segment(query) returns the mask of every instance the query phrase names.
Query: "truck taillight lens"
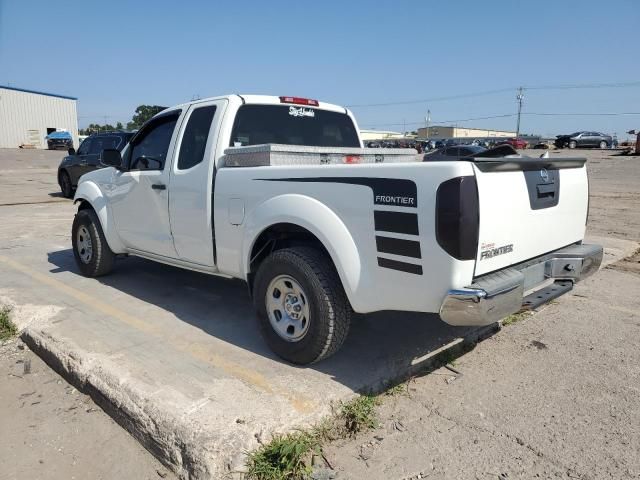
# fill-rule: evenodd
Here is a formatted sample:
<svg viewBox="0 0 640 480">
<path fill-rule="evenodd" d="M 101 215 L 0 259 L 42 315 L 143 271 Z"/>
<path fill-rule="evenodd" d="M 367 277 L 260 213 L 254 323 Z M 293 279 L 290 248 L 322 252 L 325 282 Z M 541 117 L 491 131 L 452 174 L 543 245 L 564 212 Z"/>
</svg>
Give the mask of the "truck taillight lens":
<svg viewBox="0 0 640 480">
<path fill-rule="evenodd" d="M 464 176 L 453 178 L 440 184 L 436 196 L 436 238 L 439 245 L 451 256 L 460 260 L 472 260 L 476 258 L 478 245 L 479 227 L 479 208 L 478 191 L 475 176 Z"/>
<path fill-rule="evenodd" d="M 298 97 L 284 96 L 280 96 L 280 103 L 287 103 L 300 105 L 313 106 L 319 106 L 319 102 L 317 100 Z"/>
<path fill-rule="evenodd" d="M 344 157 L 344 163 L 349 164 L 358 164 L 362 162 L 362 158 L 360 156 L 354 155 L 348 155 Z"/>
</svg>

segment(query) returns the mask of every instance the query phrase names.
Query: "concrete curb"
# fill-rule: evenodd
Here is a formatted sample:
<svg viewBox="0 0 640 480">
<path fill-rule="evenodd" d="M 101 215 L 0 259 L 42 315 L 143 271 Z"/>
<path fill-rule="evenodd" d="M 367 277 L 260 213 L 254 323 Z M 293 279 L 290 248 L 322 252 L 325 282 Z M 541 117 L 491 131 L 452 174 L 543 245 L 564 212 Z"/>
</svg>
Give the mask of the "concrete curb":
<svg viewBox="0 0 640 480">
<path fill-rule="evenodd" d="M 124 428 L 161 462 L 181 478 L 198 480 L 202 479 L 219 478 L 223 473 L 220 468 L 221 463 L 201 446 L 206 442 L 200 442 L 198 432 L 188 431 L 178 417 L 171 412 L 155 410 L 151 402 L 129 385 L 125 385 L 106 368 L 102 368 L 93 361 L 87 361 L 81 349 L 74 348 L 38 329 L 27 328 L 20 335 L 25 344 L 78 390 L 88 395 L 108 414 L 120 425 Z"/>
<path fill-rule="evenodd" d="M 179 418 L 179 412 L 171 412 L 154 408 L 154 404 L 129 384 L 125 384 L 107 367 L 100 365 L 81 349 L 36 328 L 28 327 L 21 334 L 21 338 L 38 356 L 76 388 L 89 396 L 120 425 L 124 428 L 163 464 L 183 479 L 196 480 L 225 477 L 231 479 L 234 474 L 229 467 L 237 462 L 237 452 L 231 450 L 222 456 L 219 452 L 212 452 L 206 448 L 207 442 L 200 433 L 188 428 Z M 443 365 L 449 359 L 463 354 L 480 341 L 500 330 L 499 324 L 494 324 L 472 330 L 463 338 L 459 338 L 419 359 L 385 384 L 372 386 L 372 390 L 364 393 L 379 393 L 389 387 L 407 380 L 415 376 L 427 374 Z"/>
<path fill-rule="evenodd" d="M 257 444 L 250 432 L 239 433 L 234 438 L 218 436 L 218 442 L 212 442 L 211 436 L 197 423 L 184 422 L 183 412 L 149 397 L 149 393 L 140 388 L 125 375 L 120 375 L 122 369 L 108 358 L 88 351 L 68 339 L 66 335 L 53 336 L 43 329 L 48 325 L 39 322 L 26 325 L 21 335 L 24 342 L 49 365 L 79 390 L 91 396 L 97 404 L 119 424 L 129 432 L 151 453 L 181 478 L 195 480 L 214 478 L 230 478 L 241 475 L 233 472 L 242 464 L 245 452 Z M 462 336 L 397 368 L 391 368 L 391 373 L 384 380 L 368 385 L 369 391 L 358 392 L 375 394 L 415 376 L 427 374 L 443 365 L 453 357 L 459 356 L 470 350 L 477 343 L 491 336 L 502 328 L 496 323 L 483 327 L 466 330 Z M 616 261 L 634 251 L 639 246 L 636 242 L 609 240 L 605 244 L 609 253 L 608 263 Z M 268 438 L 279 427 L 275 423 L 263 432 L 263 438 Z M 341 398 L 346 400 L 357 393 L 349 393 Z"/>
</svg>

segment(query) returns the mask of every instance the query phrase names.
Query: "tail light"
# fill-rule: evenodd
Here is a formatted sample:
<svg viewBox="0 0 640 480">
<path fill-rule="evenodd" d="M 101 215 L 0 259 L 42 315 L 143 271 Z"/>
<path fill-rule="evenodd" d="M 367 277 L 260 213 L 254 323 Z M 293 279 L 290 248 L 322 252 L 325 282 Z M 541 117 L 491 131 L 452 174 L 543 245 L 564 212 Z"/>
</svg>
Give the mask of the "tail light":
<svg viewBox="0 0 640 480">
<path fill-rule="evenodd" d="M 348 155 L 344 157 L 344 163 L 347 164 L 358 164 L 362 162 L 362 158 L 360 156 L 354 155 Z"/>
<path fill-rule="evenodd" d="M 280 96 L 280 103 L 287 103 L 300 105 L 313 106 L 319 106 L 318 100 L 304 98 L 300 97 L 284 96 Z"/>
<path fill-rule="evenodd" d="M 478 245 L 479 227 L 479 208 L 478 191 L 475 176 L 464 176 L 452 178 L 440 184 L 436 196 L 436 238 L 439 245 L 450 255 L 459 260 L 472 260 L 476 258 Z"/>
</svg>

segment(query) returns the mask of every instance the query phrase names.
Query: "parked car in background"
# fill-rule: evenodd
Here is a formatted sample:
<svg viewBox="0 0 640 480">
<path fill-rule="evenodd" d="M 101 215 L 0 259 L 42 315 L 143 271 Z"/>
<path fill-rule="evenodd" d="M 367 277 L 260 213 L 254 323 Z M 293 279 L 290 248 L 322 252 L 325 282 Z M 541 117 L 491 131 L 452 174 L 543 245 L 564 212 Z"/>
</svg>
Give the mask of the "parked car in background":
<svg viewBox="0 0 640 480">
<path fill-rule="evenodd" d="M 73 139 L 70 133 L 65 131 L 58 131 L 50 133 L 46 136 L 47 146 L 49 150 L 58 149 L 67 149 L 73 147 Z"/>
<path fill-rule="evenodd" d="M 599 132 L 587 131 L 581 131 L 566 135 L 558 135 L 554 143 L 559 148 L 565 148 L 567 147 L 573 149 L 579 147 L 588 147 L 605 149 L 606 148 L 610 148 L 613 140 L 611 136 Z"/>
<path fill-rule="evenodd" d="M 428 151 L 432 150 L 436 148 L 436 142 L 432 140 L 428 140 L 424 142 L 423 143 L 423 149 L 424 151 Z"/>
<path fill-rule="evenodd" d="M 485 147 L 470 145 L 463 146 L 455 146 L 447 147 L 425 154 L 422 161 L 451 161 L 466 157 L 471 157 L 479 153 L 486 151 Z"/>
<path fill-rule="evenodd" d="M 104 149 L 116 149 L 120 151 L 124 148 L 133 134 L 128 132 L 110 132 L 104 133 L 94 134 L 88 137 L 82 142 L 76 152 L 71 145 L 68 150 L 68 156 L 64 157 L 58 168 L 58 183 L 64 197 L 71 198 L 78 183 L 80 177 L 84 174 L 103 167 L 100 162 L 100 155 Z"/>
<path fill-rule="evenodd" d="M 528 145 L 528 142 L 520 138 L 508 138 L 496 144 L 498 145 L 502 145 L 506 144 L 511 146 L 516 149 L 526 149 Z"/>
</svg>

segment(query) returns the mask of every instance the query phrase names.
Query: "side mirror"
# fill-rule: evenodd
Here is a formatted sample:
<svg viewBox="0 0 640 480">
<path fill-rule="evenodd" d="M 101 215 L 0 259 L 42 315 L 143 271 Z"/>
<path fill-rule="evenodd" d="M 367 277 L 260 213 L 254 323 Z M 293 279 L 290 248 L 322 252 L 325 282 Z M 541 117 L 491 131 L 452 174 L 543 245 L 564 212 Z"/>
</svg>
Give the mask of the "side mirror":
<svg viewBox="0 0 640 480">
<path fill-rule="evenodd" d="M 116 149 L 104 149 L 101 154 L 100 163 L 105 166 L 109 166 L 114 167 L 117 169 L 122 169 L 122 159 L 120 151 Z"/>
<path fill-rule="evenodd" d="M 76 154 L 76 150 L 72 147 L 68 148 L 68 154 L 71 155 L 71 156 Z"/>
</svg>

